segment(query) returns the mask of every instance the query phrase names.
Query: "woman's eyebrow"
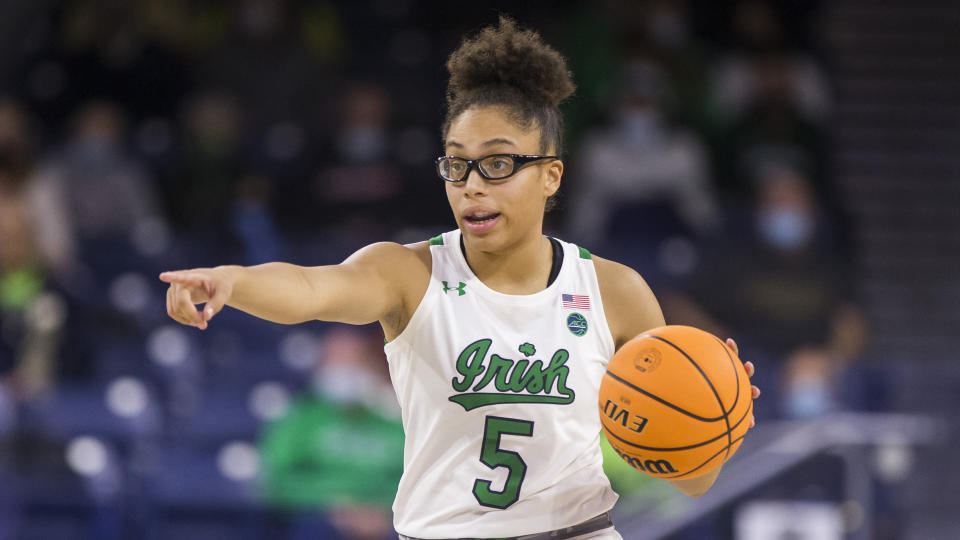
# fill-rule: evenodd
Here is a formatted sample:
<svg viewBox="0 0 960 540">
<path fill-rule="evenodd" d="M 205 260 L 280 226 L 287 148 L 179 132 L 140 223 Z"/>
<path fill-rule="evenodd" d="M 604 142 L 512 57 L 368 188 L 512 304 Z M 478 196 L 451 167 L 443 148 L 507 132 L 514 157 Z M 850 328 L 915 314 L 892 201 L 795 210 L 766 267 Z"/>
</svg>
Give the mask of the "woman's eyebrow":
<svg viewBox="0 0 960 540">
<path fill-rule="evenodd" d="M 487 147 L 500 144 L 516 146 L 514 142 L 508 139 L 504 138 L 495 138 L 485 142 L 480 145 L 483 147 Z"/>
<path fill-rule="evenodd" d="M 480 145 L 482 147 L 487 147 L 496 145 L 500 144 L 516 146 L 514 142 L 508 139 L 504 138 L 495 138 L 489 140 L 485 142 Z M 452 147 L 463 148 L 465 146 L 455 141 L 447 141 L 445 146 Z"/>
</svg>

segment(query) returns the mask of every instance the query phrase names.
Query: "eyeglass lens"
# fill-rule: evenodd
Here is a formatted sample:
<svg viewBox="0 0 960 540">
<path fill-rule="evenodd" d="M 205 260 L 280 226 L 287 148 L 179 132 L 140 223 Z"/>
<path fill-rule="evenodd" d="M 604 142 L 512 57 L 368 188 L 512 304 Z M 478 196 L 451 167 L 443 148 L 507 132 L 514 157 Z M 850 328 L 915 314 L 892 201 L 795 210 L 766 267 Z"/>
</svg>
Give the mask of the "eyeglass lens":
<svg viewBox="0 0 960 540">
<path fill-rule="evenodd" d="M 509 156 L 495 155 L 486 157 L 477 162 L 477 164 L 482 176 L 491 179 L 497 179 L 504 178 L 513 174 L 515 167 L 515 160 Z M 465 179 L 469 166 L 468 161 L 458 158 L 445 158 L 440 160 L 439 165 L 439 171 L 442 177 L 452 180 L 457 181 Z"/>
</svg>

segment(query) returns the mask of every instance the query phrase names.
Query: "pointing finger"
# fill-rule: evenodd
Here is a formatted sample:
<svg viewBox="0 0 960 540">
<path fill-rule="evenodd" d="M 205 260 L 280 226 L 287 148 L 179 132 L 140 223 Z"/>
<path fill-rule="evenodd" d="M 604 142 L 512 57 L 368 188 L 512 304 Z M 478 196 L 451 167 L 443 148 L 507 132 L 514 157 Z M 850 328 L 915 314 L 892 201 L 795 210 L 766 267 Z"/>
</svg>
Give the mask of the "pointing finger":
<svg viewBox="0 0 960 540">
<path fill-rule="evenodd" d="M 160 274 L 159 279 L 167 283 L 177 283 L 198 286 L 204 286 L 206 279 L 202 274 L 189 271 L 168 271 Z"/>
</svg>

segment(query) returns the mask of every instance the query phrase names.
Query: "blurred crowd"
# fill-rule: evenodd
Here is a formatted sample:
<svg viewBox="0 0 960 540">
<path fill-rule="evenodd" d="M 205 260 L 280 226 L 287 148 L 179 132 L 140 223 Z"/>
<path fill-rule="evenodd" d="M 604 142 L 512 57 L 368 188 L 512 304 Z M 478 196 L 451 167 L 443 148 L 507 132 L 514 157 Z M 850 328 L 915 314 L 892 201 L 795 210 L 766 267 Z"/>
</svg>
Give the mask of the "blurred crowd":
<svg viewBox="0 0 960 540">
<path fill-rule="evenodd" d="M 288 329 L 226 310 L 203 335 L 166 319 L 159 270 L 285 260 L 305 265 L 335 263 L 370 240 L 418 241 L 455 226 L 431 162 L 439 154 L 445 58 L 463 34 L 495 20 L 491 7 L 410 0 L 348 2 L 143 0 L 135 2 L 73 0 L 0 9 L 0 15 L 18 25 L 0 56 L 0 538 L 390 537 L 389 507 L 402 464 L 402 432 L 376 328 L 348 329 L 319 323 Z M 835 410 L 883 410 L 890 407 L 888 381 L 869 360 L 870 331 L 859 304 L 851 264 L 855 251 L 830 164 L 831 85 L 818 30 L 816 1 L 599 1 L 509 7 L 509 11 L 568 56 L 579 91 L 565 107 L 568 166 L 559 207 L 548 217 L 548 232 L 640 270 L 660 299 L 669 323 L 694 325 L 738 340 L 743 356 L 758 365 L 757 419 L 810 419 Z M 611 473 L 621 490 L 644 489 L 621 473 Z"/>
</svg>

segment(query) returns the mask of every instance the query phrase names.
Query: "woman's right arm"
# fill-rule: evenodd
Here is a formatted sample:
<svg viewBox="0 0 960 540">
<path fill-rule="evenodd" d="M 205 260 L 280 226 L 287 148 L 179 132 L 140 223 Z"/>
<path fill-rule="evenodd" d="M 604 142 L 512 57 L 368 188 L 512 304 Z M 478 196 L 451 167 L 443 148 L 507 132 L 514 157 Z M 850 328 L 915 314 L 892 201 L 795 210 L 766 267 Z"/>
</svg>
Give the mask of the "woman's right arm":
<svg viewBox="0 0 960 540">
<path fill-rule="evenodd" d="M 264 319 L 283 324 L 293 324 L 311 320 L 320 320 L 359 324 L 364 324 L 380 321 L 401 310 L 415 298 L 417 289 L 421 295 L 429 279 L 429 259 L 418 255 L 414 248 L 386 242 L 370 245 L 356 252 L 339 265 L 306 267 L 283 263 L 269 263 L 251 267 L 229 266 L 165 272 L 159 278 L 170 284 L 167 293 L 167 310 L 169 315 L 179 322 L 205 329 L 211 318 L 227 305 Z M 207 303 L 202 311 L 195 306 L 201 303 Z"/>
</svg>

